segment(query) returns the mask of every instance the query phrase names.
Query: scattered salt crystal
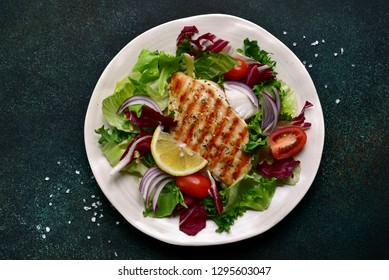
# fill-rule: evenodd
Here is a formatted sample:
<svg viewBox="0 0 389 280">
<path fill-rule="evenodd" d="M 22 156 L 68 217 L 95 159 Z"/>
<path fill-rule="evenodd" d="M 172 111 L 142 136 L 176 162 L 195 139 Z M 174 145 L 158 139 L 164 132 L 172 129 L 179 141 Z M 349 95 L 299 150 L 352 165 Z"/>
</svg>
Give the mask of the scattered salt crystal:
<svg viewBox="0 0 389 280">
<path fill-rule="evenodd" d="M 53 196 L 53 194 L 49 194 L 51 195 L 48 197 L 52 198 Z"/>
<path fill-rule="evenodd" d="M 351 64 L 352 67 L 355 67 L 355 64 Z"/>
<path fill-rule="evenodd" d="M 46 232 L 50 232 L 50 227 L 47 227 L 45 228 Z"/>
<path fill-rule="evenodd" d="M 303 35 L 303 39 L 307 38 L 305 37 L 307 36 Z"/>
<path fill-rule="evenodd" d="M 96 222 L 96 217 L 92 217 L 91 220 L 92 222 Z"/>
<path fill-rule="evenodd" d="M 87 239 L 91 239 L 91 237 L 89 236 L 87 236 Z"/>
<path fill-rule="evenodd" d="M 41 225 L 37 225 L 36 227 L 38 231 L 39 230 L 41 229 Z"/>
<path fill-rule="evenodd" d="M 83 199 L 83 202 L 86 203 L 86 199 Z"/>
<path fill-rule="evenodd" d="M 98 207 L 94 201 L 92 204 L 92 207 L 97 208 Z"/>
<path fill-rule="evenodd" d="M 116 225 L 119 225 L 119 221 L 116 221 Z"/>
<path fill-rule="evenodd" d="M 66 193 L 69 193 L 70 191 L 70 189 L 68 189 L 67 188 Z"/>
<path fill-rule="evenodd" d="M 103 204 L 99 201 L 98 201 L 95 203 L 99 206 L 101 206 Z"/>
<path fill-rule="evenodd" d="M 321 42 L 324 43 L 325 43 L 325 40 L 323 38 Z"/>
<path fill-rule="evenodd" d="M 106 241 L 109 243 L 111 243 L 111 240 Z"/>
<path fill-rule="evenodd" d="M 85 206 L 84 205 L 84 210 L 87 211 L 91 209 L 91 207 Z"/>
<path fill-rule="evenodd" d="M 304 59 L 303 64 L 306 64 L 306 61 Z"/>
<path fill-rule="evenodd" d="M 341 103 L 340 102 L 340 99 L 336 99 L 335 102 L 337 104 Z"/>
<path fill-rule="evenodd" d="M 49 206 L 52 206 L 52 202 L 49 202 Z"/>
<path fill-rule="evenodd" d="M 311 43 L 311 45 L 318 45 L 319 43 L 320 42 L 316 40 L 316 41 Z"/>
<path fill-rule="evenodd" d="M 324 86 L 326 89 L 328 87 L 326 83 Z"/>
<path fill-rule="evenodd" d="M 45 179 L 47 182 L 50 178 L 49 177 L 45 177 Z"/>
<path fill-rule="evenodd" d="M 342 48 L 340 50 L 341 52 L 341 56 L 344 52 L 344 49 Z"/>
<path fill-rule="evenodd" d="M 46 235 L 44 234 L 42 234 L 42 238 L 45 239 L 46 237 Z"/>
<path fill-rule="evenodd" d="M 94 212 L 94 216 L 97 216 L 97 212 Z"/>
<path fill-rule="evenodd" d="M 103 215 L 103 214 L 100 214 L 99 218 L 105 217 Z"/>
<path fill-rule="evenodd" d="M 318 54 L 316 52 L 314 56 L 317 57 L 318 57 Z"/>
<path fill-rule="evenodd" d="M 283 31 L 283 34 L 286 35 L 288 33 L 285 31 Z"/>
<path fill-rule="evenodd" d="M 336 52 L 335 51 L 334 56 L 337 56 L 339 54 Z"/>
<path fill-rule="evenodd" d="M 80 171 L 78 170 L 75 171 L 76 174 L 80 174 Z"/>
<path fill-rule="evenodd" d="M 83 185 L 83 182 L 81 180 L 80 184 Z"/>
<path fill-rule="evenodd" d="M 95 195 L 91 195 L 91 198 L 95 198 Z"/>
<path fill-rule="evenodd" d="M 309 64 L 308 67 L 311 68 L 312 68 L 312 64 Z"/>
<path fill-rule="evenodd" d="M 60 165 L 62 163 L 59 161 L 57 161 L 57 164 Z"/>
<path fill-rule="evenodd" d="M 293 42 L 293 46 L 296 46 L 298 44 L 295 42 Z"/>
<path fill-rule="evenodd" d="M 114 252 L 115 257 L 119 257 L 118 256 L 117 252 Z"/>
<path fill-rule="evenodd" d="M 71 221 L 68 221 L 68 224 L 71 224 Z"/>
</svg>

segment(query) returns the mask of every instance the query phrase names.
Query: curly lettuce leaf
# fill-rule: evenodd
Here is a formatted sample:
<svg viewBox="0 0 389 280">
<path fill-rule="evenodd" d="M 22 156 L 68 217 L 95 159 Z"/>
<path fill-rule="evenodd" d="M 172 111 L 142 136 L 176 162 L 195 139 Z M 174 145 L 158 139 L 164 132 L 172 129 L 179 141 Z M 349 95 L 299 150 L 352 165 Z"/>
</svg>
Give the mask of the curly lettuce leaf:
<svg viewBox="0 0 389 280">
<path fill-rule="evenodd" d="M 220 193 L 221 198 L 225 207 L 221 215 L 217 215 L 215 207 L 211 199 L 205 199 L 203 203 L 208 213 L 208 217 L 212 219 L 218 226 L 217 232 L 228 232 L 235 221 L 248 210 L 262 211 L 268 208 L 275 192 L 277 186 L 278 186 L 276 178 L 265 178 L 256 173 L 251 174 L 245 174 L 239 179 L 229 188 L 221 190 Z"/>
<path fill-rule="evenodd" d="M 280 120 L 289 120 L 298 115 L 298 108 L 297 97 L 295 91 L 287 84 L 283 81 L 280 81 L 280 85 L 279 89 L 281 100 Z"/>
<path fill-rule="evenodd" d="M 116 128 L 109 129 L 103 126 L 100 128 L 95 130 L 96 133 L 100 135 L 99 143 L 101 144 L 101 150 L 104 155 L 112 167 L 117 165 L 128 146 L 137 134 L 121 131 Z M 150 160 L 147 153 L 145 156 L 138 160 L 133 161 L 121 170 L 138 176 L 143 176 L 150 164 L 154 164 L 154 162 Z"/>
</svg>

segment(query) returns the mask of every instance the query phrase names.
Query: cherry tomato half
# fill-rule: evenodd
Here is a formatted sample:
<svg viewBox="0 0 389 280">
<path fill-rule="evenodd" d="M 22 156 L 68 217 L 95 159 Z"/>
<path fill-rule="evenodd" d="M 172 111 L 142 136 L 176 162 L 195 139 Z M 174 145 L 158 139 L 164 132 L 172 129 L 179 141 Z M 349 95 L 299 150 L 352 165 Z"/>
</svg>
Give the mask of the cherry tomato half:
<svg viewBox="0 0 389 280">
<path fill-rule="evenodd" d="M 209 195 L 208 194 L 208 189 L 210 188 L 211 184 L 210 180 L 206 177 L 202 175 L 199 173 L 196 173 L 185 176 L 181 176 L 176 178 L 176 184 L 180 189 L 183 193 L 197 198 L 204 198 Z"/>
<path fill-rule="evenodd" d="M 226 79 L 235 80 L 240 80 L 244 78 L 246 74 L 247 68 L 246 62 L 243 59 L 239 58 L 235 58 L 238 62 L 238 64 L 236 65 L 230 70 L 224 74 L 224 76 Z"/>
<path fill-rule="evenodd" d="M 302 150 L 307 140 L 306 132 L 301 128 L 297 126 L 290 126 L 288 127 L 281 128 L 272 132 L 269 137 L 270 148 L 272 156 L 276 159 L 283 159 L 288 157 L 293 156 Z"/>
</svg>

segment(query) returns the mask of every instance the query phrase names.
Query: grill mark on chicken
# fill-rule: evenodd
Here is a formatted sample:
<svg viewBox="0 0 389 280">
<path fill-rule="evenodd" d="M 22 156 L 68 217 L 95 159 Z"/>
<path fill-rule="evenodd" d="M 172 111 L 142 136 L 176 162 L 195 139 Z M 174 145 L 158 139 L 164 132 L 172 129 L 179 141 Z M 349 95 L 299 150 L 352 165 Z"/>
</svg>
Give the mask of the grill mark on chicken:
<svg viewBox="0 0 389 280">
<path fill-rule="evenodd" d="M 174 117 L 177 122 L 177 126 L 170 129 L 171 135 L 178 141 L 184 143 L 193 150 L 200 153 L 204 158 L 208 160 L 208 168 L 216 177 L 229 185 L 241 175 L 249 170 L 251 166 L 250 159 L 250 155 L 241 150 L 241 145 L 248 143 L 248 129 L 246 124 L 227 103 L 224 93 L 203 81 L 195 80 L 188 76 L 182 73 L 175 73 L 172 78 L 169 88 L 169 103 L 168 108 L 169 112 L 174 112 Z"/>
</svg>

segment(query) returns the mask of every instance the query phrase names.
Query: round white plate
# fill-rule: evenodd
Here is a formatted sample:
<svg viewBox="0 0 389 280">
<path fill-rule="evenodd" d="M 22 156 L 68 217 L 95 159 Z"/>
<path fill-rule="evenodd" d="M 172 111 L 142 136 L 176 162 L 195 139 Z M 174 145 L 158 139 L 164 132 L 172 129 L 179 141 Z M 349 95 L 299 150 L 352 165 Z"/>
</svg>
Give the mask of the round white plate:
<svg viewBox="0 0 389 280">
<path fill-rule="evenodd" d="M 103 192 L 115 208 L 135 227 L 146 234 L 162 241 L 173 244 L 191 246 L 200 246 L 222 244 L 234 242 L 252 237 L 262 233 L 274 226 L 286 216 L 299 203 L 310 187 L 319 168 L 324 142 L 324 120 L 320 102 L 314 85 L 305 67 L 293 53 L 281 42 L 271 34 L 254 23 L 234 16 L 219 14 L 209 14 L 174 20 L 151 29 L 137 37 L 125 46 L 114 58 L 105 69 L 97 83 L 91 98 L 86 115 L 84 132 L 87 156 L 94 175 Z M 212 221 L 208 221 L 206 227 L 195 236 L 188 236 L 180 231 L 178 225 L 178 218 L 151 219 L 143 216 L 143 201 L 138 190 L 139 179 L 128 175 L 110 176 L 111 167 L 101 152 L 98 142 L 99 136 L 93 131 L 106 123 L 102 114 L 102 102 L 104 98 L 112 94 L 116 83 L 130 73 L 142 48 L 168 51 L 175 53 L 175 44 L 177 36 L 185 25 L 195 25 L 198 29 L 200 34 L 210 32 L 223 39 L 229 41 L 234 48 L 242 48 L 244 39 L 257 40 L 261 48 L 271 53 L 273 58 L 277 63 L 276 69 L 279 78 L 286 82 L 297 92 L 300 109 L 308 99 L 314 106 L 305 112 L 307 120 L 312 123 L 312 127 L 307 131 L 308 141 L 303 151 L 299 154 L 298 158 L 301 162 L 301 177 L 296 186 L 286 186 L 278 188 L 268 209 L 262 212 L 250 211 L 236 221 L 229 233 L 215 233 L 216 226 Z"/>
</svg>

